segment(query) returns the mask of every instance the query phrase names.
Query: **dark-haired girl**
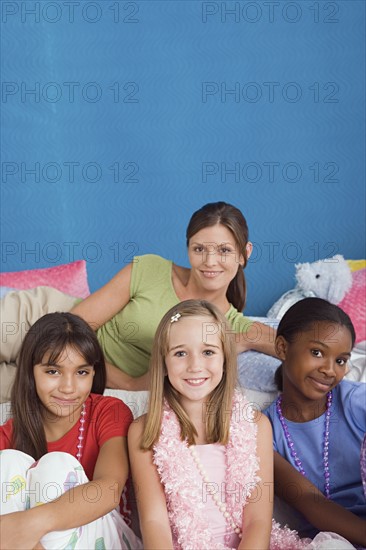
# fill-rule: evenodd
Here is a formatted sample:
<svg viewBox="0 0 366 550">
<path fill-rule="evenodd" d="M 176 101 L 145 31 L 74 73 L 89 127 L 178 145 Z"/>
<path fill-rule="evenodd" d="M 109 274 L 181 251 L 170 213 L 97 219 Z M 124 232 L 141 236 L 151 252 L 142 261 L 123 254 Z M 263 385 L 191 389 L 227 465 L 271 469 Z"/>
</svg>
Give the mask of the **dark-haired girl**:
<svg viewBox="0 0 366 550">
<path fill-rule="evenodd" d="M 133 416 L 127 406 L 121 400 L 102 396 L 105 386 L 106 373 L 103 355 L 94 332 L 81 318 L 69 313 L 52 313 L 41 318 L 29 330 L 22 345 L 11 401 L 12 417 L 0 430 L 1 492 L 0 547 L 6 549 L 29 548 L 71 548 L 75 549 L 96 548 L 141 548 L 140 543 L 126 523 L 118 508 L 128 474 L 126 435 Z"/>
<path fill-rule="evenodd" d="M 304 536 L 313 536 L 319 531 L 333 531 L 346 538 L 354 544 L 366 546 L 366 501 L 362 486 L 359 460 L 361 445 L 366 429 L 366 388 L 364 384 L 343 380 L 348 369 L 347 365 L 355 339 L 355 332 L 350 318 L 338 307 L 324 300 L 316 298 L 307 298 L 293 305 L 286 313 L 278 326 L 275 351 L 283 362 L 276 375 L 281 396 L 265 411 L 272 424 L 275 455 L 275 493 L 293 507 L 286 512 L 292 512 L 290 527 L 297 529 Z"/>
</svg>

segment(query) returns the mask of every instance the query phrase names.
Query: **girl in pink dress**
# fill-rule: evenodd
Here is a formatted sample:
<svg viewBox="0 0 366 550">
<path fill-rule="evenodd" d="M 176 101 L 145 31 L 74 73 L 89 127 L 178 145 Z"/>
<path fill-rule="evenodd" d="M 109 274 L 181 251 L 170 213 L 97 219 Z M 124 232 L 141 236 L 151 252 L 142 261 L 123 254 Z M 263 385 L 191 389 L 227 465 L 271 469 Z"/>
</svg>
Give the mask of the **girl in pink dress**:
<svg viewBox="0 0 366 550">
<path fill-rule="evenodd" d="M 156 333 L 151 364 L 151 392 L 148 413 L 130 426 L 128 439 L 131 465 L 134 482 L 144 547 L 148 548 L 181 549 L 268 548 L 271 532 L 273 472 L 272 434 L 269 423 L 263 415 L 257 416 L 240 392 L 235 391 L 236 375 L 236 362 L 234 346 L 224 316 L 211 303 L 195 300 L 187 300 L 172 308 L 163 318 Z"/>
</svg>

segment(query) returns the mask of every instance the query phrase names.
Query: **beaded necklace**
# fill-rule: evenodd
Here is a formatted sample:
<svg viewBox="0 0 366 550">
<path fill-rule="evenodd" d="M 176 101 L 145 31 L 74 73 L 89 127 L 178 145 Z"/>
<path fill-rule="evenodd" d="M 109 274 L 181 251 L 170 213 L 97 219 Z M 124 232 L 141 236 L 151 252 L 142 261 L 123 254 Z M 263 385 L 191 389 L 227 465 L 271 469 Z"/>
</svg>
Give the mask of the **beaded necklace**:
<svg viewBox="0 0 366 550">
<path fill-rule="evenodd" d="M 82 453 L 83 445 L 83 441 L 84 437 L 83 433 L 85 430 L 84 425 L 86 420 L 85 415 L 86 417 L 86 407 L 85 403 L 83 403 L 80 417 L 79 422 L 78 440 L 76 457 L 79 462 L 81 462 Z"/>
<path fill-rule="evenodd" d="M 329 432 L 332 398 L 332 392 L 328 392 L 327 395 L 324 429 L 323 455 L 324 477 L 325 481 L 324 486 L 324 493 L 326 498 L 330 499 L 330 483 L 329 460 Z M 287 445 L 293 458 L 299 472 L 304 476 L 306 476 L 306 474 L 301 461 L 297 453 L 285 419 L 282 412 L 282 394 L 276 399 L 276 411 L 279 419 L 286 439 Z"/>
<path fill-rule="evenodd" d="M 228 510 L 226 504 L 222 502 L 220 502 L 220 498 L 217 494 L 213 494 L 215 490 L 207 476 L 207 474 L 201 462 L 197 452 L 194 446 L 190 446 L 188 451 L 190 451 L 197 468 L 201 476 L 207 487 L 207 491 L 211 496 L 214 502 L 219 509 L 221 511 L 227 522 L 240 539 L 242 538 L 242 530 Z"/>
<path fill-rule="evenodd" d="M 202 477 L 192 475 L 192 468 L 196 466 L 187 442 L 181 440 L 181 431 L 178 419 L 165 400 L 159 440 L 153 447 L 153 461 L 156 466 L 165 491 L 169 520 L 173 531 L 179 539 L 180 548 L 212 549 L 218 547 L 217 541 L 213 534 L 202 493 Z M 254 412 L 249 403 L 239 391 L 235 391 L 230 422 L 230 433 L 229 440 L 225 447 L 225 460 L 226 464 L 225 481 L 232 490 L 226 490 L 225 501 L 236 526 L 242 526 L 243 509 L 260 479 L 258 475 L 259 466 L 256 451 L 257 423 Z M 223 550 L 232 550 L 231 541 L 232 533 L 229 527 L 224 535 L 225 542 L 219 547 Z M 281 545 L 277 548 L 286 548 L 286 545 Z M 246 414 L 244 422 L 242 411 Z"/>
</svg>

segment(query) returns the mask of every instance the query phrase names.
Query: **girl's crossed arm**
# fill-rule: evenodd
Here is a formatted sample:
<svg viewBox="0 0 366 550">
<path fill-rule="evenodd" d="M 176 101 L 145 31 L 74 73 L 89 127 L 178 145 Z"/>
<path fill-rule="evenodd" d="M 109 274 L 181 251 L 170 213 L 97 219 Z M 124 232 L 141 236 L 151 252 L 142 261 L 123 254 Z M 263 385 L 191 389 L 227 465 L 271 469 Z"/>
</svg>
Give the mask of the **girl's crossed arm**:
<svg viewBox="0 0 366 550">
<path fill-rule="evenodd" d="M 329 531 L 337 533 L 356 545 L 366 546 L 366 521 L 357 516 L 340 505 L 326 498 L 306 477 L 302 475 L 284 458 L 278 453 L 274 452 L 275 484 L 275 494 L 281 498 L 304 515 L 309 522 L 316 528 L 321 531 Z M 294 496 L 288 489 L 295 486 L 297 489 Z"/>
<path fill-rule="evenodd" d="M 260 479 L 244 509 L 243 518 L 243 536 L 238 550 L 261 550 L 268 549 L 269 545 L 272 522 L 273 502 L 273 454 L 272 431 L 270 423 L 262 413 L 258 422 L 257 443 L 257 453 L 260 465 L 258 474 Z"/>
<path fill-rule="evenodd" d="M 50 532 L 76 528 L 91 522 L 110 512 L 118 505 L 128 474 L 127 442 L 125 437 L 113 437 L 104 443 L 100 450 L 94 472 L 93 481 L 76 487 L 66 492 L 54 501 L 20 512 L 16 512 L 1 516 L 0 536 L 1 540 L 0 548 L 15 550 L 27 548 L 32 549 L 38 544 L 41 538 Z M 85 498 L 89 494 L 94 497 Z M 97 492 L 99 499 L 95 498 Z"/>
<path fill-rule="evenodd" d="M 173 544 L 164 491 L 163 487 L 160 481 L 158 473 L 152 459 L 152 451 L 145 451 L 140 448 L 140 443 L 144 425 L 145 417 L 143 416 L 131 424 L 128 435 L 128 446 L 133 480 L 140 521 L 140 526 L 145 550 L 173 550 Z"/>
</svg>

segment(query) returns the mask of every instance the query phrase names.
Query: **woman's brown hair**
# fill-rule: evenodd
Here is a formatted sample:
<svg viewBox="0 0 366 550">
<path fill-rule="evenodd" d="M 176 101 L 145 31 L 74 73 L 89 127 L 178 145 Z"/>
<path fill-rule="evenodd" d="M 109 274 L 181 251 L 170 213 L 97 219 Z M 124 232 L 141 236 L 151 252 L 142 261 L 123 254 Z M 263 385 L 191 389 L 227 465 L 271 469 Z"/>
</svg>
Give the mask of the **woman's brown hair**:
<svg viewBox="0 0 366 550">
<path fill-rule="evenodd" d="M 47 445 L 43 423 L 43 417 L 45 410 L 37 394 L 34 377 L 34 366 L 41 363 L 47 355 L 47 361 L 50 365 L 55 364 L 67 347 L 72 348 L 84 358 L 87 364 L 94 367 L 95 372 L 91 392 L 102 394 L 105 388 L 106 380 L 106 370 L 104 357 L 95 333 L 83 319 L 71 313 L 51 313 L 42 317 L 30 328 L 23 341 L 20 352 L 16 376 L 11 396 L 11 408 L 13 420 L 12 447 L 31 455 L 36 461 L 47 452 Z"/>
<path fill-rule="evenodd" d="M 226 295 L 229 302 L 239 311 L 243 311 L 246 300 L 246 283 L 243 269 L 246 267 L 248 258 L 247 251 L 247 244 L 249 240 L 249 233 L 247 223 L 241 211 L 237 208 L 224 202 L 217 202 L 213 203 L 208 203 L 194 213 L 189 222 L 186 233 L 187 246 L 189 246 L 190 239 L 199 231 L 205 228 L 220 224 L 230 230 L 233 235 L 238 248 L 238 253 L 245 259 L 243 264 L 238 263 L 238 270 L 236 275 L 229 285 Z"/>
<path fill-rule="evenodd" d="M 150 399 L 141 445 L 141 449 L 151 449 L 158 440 L 160 433 L 164 398 L 177 416 L 180 425 L 182 441 L 186 439 L 189 445 L 194 444 L 194 437 L 198 433 L 180 403 L 180 394 L 173 388 L 166 373 L 165 358 L 169 348 L 169 337 L 172 324 L 172 316 L 179 314 L 180 316 L 176 322 L 185 317 L 206 317 L 208 324 L 215 325 L 214 329 L 219 332 L 222 344 L 224 357 L 223 374 L 221 381 L 208 397 L 206 407 L 206 434 L 208 443 L 220 442 L 225 445 L 228 441 L 233 395 L 237 379 L 237 366 L 235 346 L 227 326 L 226 319 L 214 305 L 206 301 L 196 300 L 186 300 L 171 308 L 163 317 L 157 329 L 155 336 L 150 364 Z"/>
</svg>

